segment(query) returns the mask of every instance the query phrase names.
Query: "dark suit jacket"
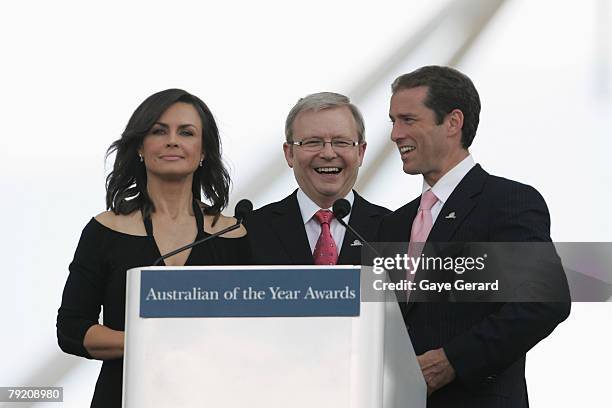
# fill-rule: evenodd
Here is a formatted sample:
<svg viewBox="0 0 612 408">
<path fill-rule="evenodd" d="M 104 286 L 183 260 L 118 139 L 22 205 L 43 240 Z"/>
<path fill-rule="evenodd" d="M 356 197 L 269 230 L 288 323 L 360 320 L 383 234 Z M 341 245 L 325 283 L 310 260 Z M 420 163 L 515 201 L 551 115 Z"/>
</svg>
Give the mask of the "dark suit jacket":
<svg viewBox="0 0 612 408">
<path fill-rule="evenodd" d="M 314 262 L 297 199 L 297 190 L 281 201 L 269 204 L 253 212 L 246 221 L 246 225 L 252 250 L 253 262 L 260 265 L 310 265 Z M 370 203 L 354 192 L 354 201 L 350 216 L 349 224 L 368 241 L 373 241 L 376 237 L 379 224 L 382 217 L 390 212 L 387 208 Z M 342 246 L 339 253 L 338 264 L 345 265 L 361 265 L 361 246 L 350 246 L 357 238 L 354 234 L 346 230 Z"/>
<path fill-rule="evenodd" d="M 442 346 L 457 375 L 454 381 L 432 394 L 428 400 L 428 407 L 513 407 L 528 407 L 525 377 L 525 353 L 548 334 L 568 316 L 570 308 L 569 295 L 564 277 L 562 294 L 565 302 L 531 303 L 442 303 L 424 302 L 403 304 L 402 311 L 417 355 Z M 428 242 L 511 242 L 550 241 L 550 222 L 548 209 L 541 195 L 533 187 L 490 175 L 477 164 L 462 180 L 444 205 L 428 237 Z M 420 197 L 385 217 L 381 222 L 378 240 L 382 242 L 408 242 L 412 223 L 417 213 L 420 201 Z M 456 218 L 445 218 L 453 210 Z"/>
</svg>

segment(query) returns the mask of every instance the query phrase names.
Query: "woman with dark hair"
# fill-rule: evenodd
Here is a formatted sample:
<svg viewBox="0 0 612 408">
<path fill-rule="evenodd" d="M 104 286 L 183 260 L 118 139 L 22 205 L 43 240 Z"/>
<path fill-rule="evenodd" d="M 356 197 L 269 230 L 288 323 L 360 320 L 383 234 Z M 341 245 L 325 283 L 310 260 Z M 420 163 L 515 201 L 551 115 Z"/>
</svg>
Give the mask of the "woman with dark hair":
<svg viewBox="0 0 612 408">
<path fill-rule="evenodd" d="M 234 224 L 236 219 L 220 215 L 228 200 L 230 179 L 222 161 L 219 133 L 212 114 L 204 102 L 183 90 L 169 89 L 150 96 L 134 112 L 121 137 L 110 146 L 106 156 L 116 153 L 113 170 L 106 180 L 106 211 L 93 218 L 84 229 L 71 265 L 57 319 L 57 335 L 60 348 L 68 353 L 104 361 L 92 401 L 91 407 L 121 407 L 124 334 L 126 272 L 129 268 L 152 265 L 161 255 Z M 246 230 L 242 228 L 165 259 L 165 264 L 175 266 L 196 265 L 244 264 L 249 262 Z M 103 325 L 98 323 L 101 306 L 104 311 Z"/>
</svg>

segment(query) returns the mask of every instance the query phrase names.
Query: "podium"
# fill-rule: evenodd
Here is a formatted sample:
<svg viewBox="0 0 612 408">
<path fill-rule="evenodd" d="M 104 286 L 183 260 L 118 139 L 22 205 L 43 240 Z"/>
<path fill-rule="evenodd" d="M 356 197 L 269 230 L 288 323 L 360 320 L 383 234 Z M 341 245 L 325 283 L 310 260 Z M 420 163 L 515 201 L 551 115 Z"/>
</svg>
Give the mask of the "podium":
<svg viewBox="0 0 612 408">
<path fill-rule="evenodd" d="M 123 385 L 123 407 L 241 407 L 420 408 L 425 406 L 426 388 L 397 303 L 393 301 L 360 302 L 360 267 L 344 266 L 271 266 L 215 267 L 151 267 L 130 269 L 127 273 L 125 344 Z"/>
</svg>

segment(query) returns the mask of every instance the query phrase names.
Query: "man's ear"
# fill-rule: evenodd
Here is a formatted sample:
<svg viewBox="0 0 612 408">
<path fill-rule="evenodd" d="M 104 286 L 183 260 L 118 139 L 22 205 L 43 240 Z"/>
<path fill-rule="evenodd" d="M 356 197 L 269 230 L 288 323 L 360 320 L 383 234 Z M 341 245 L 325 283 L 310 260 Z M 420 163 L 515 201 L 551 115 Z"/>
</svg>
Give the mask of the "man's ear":
<svg viewBox="0 0 612 408">
<path fill-rule="evenodd" d="M 365 141 L 358 146 L 359 152 L 358 151 L 359 157 L 359 166 L 361 166 L 364 158 L 366 147 L 367 149 L 367 144 Z"/>
<path fill-rule="evenodd" d="M 453 136 L 458 134 L 460 136 L 462 132 L 462 129 L 464 121 L 464 117 L 463 112 L 459 109 L 454 109 L 447 115 L 445 120 L 448 132 L 449 135 Z"/>
<path fill-rule="evenodd" d="M 293 168 L 293 145 L 291 145 L 285 142 L 284 144 L 283 142 L 283 149 L 285 157 L 287 163 L 290 168 Z"/>
</svg>

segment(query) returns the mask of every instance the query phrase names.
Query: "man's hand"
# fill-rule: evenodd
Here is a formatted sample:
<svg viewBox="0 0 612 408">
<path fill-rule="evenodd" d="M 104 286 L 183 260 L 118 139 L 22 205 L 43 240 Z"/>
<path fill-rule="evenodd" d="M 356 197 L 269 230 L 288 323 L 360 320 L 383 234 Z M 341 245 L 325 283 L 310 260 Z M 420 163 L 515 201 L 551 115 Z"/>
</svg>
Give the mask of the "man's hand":
<svg viewBox="0 0 612 408">
<path fill-rule="evenodd" d="M 431 350 L 421 355 L 417 356 L 417 359 L 426 382 L 427 387 L 428 397 L 432 393 L 454 380 L 455 376 L 455 370 L 449 362 L 443 349 L 439 348 L 440 349 Z"/>
</svg>

